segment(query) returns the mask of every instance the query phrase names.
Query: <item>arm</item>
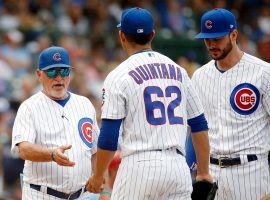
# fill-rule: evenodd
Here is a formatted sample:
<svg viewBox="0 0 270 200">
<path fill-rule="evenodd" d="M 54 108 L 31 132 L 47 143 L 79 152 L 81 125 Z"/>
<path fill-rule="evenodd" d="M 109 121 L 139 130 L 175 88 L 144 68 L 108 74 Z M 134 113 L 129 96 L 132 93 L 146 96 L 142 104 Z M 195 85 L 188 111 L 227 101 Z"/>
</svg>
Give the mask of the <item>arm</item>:
<svg viewBox="0 0 270 200">
<path fill-rule="evenodd" d="M 107 190 L 111 191 L 111 189 L 109 185 L 109 179 L 107 170 L 109 165 L 109 164 L 113 158 L 115 151 L 111 151 L 105 150 L 98 148 L 97 155 L 96 171 L 95 171 L 93 175 L 89 180 L 87 186 L 88 192 L 89 190 L 92 192 L 97 193 L 101 193 L 101 197 L 103 195 L 102 192 L 102 190 Z"/>
<path fill-rule="evenodd" d="M 114 156 L 115 152 L 117 149 L 118 139 L 119 135 L 119 131 L 122 120 L 115 120 L 103 119 L 101 123 L 101 128 L 100 135 L 98 141 L 97 158 L 95 170 L 94 174 L 88 181 L 87 186 L 87 190 L 91 192 L 97 193 L 101 192 L 101 187 L 103 183 L 104 177 L 104 175 L 110 163 Z"/>
<path fill-rule="evenodd" d="M 92 175 L 95 171 L 96 167 L 96 153 L 92 155 L 91 158 L 91 163 L 92 171 Z"/>
<path fill-rule="evenodd" d="M 188 120 L 188 123 L 191 128 L 192 136 L 192 141 L 194 146 L 195 154 L 196 152 L 197 164 L 197 172 L 196 181 L 205 180 L 212 182 L 212 178 L 209 173 L 209 163 L 210 149 L 208 137 L 208 126 L 204 114 L 202 114 L 194 118 Z"/>
<path fill-rule="evenodd" d="M 194 147 L 196 153 L 197 161 L 197 173 L 196 180 L 198 181 L 203 180 L 207 180 L 211 182 L 212 182 L 212 179 L 210 175 L 209 174 L 209 158 L 210 150 L 208 136 L 208 132 L 206 131 L 200 131 L 198 132 L 192 133 L 192 139 Z"/>
<path fill-rule="evenodd" d="M 54 149 L 50 149 L 39 145 L 24 141 L 18 144 L 20 158 L 25 160 L 29 160 L 35 162 L 48 162 L 55 161 L 58 165 L 65 166 L 74 166 L 75 164 L 74 162 L 70 161 L 68 157 L 64 154 L 65 150 L 71 149 L 71 145 L 67 145 Z"/>
<path fill-rule="evenodd" d="M 107 172 L 105 172 L 105 177 L 103 187 L 103 191 L 105 192 L 101 192 L 99 199 L 100 200 L 110 200 L 111 192 L 112 189 L 109 184 L 109 177 Z M 96 154 L 97 153 L 93 154 L 91 158 L 92 168 L 92 175 L 95 171 L 96 167 Z"/>
</svg>

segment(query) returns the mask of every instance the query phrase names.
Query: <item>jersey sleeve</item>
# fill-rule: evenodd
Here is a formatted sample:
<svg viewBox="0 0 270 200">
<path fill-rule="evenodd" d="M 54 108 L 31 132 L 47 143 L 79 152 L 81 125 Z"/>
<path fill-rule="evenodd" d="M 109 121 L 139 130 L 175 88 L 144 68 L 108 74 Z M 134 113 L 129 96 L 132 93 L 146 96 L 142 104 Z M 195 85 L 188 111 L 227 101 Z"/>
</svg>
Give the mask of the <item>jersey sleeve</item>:
<svg viewBox="0 0 270 200">
<path fill-rule="evenodd" d="M 187 103 L 187 119 L 195 118 L 196 117 L 202 114 L 203 114 L 204 110 L 202 104 L 196 91 L 190 79 L 187 74 L 186 72 L 185 74 L 186 85 Z"/>
<path fill-rule="evenodd" d="M 18 153 L 18 148 L 17 144 L 22 143 L 20 142 L 26 141 L 32 143 L 34 143 L 35 142 L 36 134 L 34 127 L 32 116 L 34 116 L 30 113 L 32 112 L 29 106 L 26 106 L 28 105 L 24 103 L 19 107 L 14 123 L 12 133 L 12 144 L 11 149 L 12 153 Z"/>
<path fill-rule="evenodd" d="M 101 118 L 104 119 L 121 119 L 125 118 L 126 114 L 125 105 L 126 107 L 126 97 L 124 93 L 122 87 L 123 89 L 124 82 L 123 80 L 115 79 L 113 75 L 110 74 L 105 80 L 103 88 L 103 97 L 102 113 Z"/>
</svg>

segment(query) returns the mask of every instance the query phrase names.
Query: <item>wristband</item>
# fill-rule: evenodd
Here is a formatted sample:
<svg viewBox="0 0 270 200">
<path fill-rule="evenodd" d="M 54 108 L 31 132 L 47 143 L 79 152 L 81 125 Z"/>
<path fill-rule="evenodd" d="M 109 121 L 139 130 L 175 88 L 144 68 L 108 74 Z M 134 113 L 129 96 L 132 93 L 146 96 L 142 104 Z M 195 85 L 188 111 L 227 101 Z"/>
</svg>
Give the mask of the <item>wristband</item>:
<svg viewBox="0 0 270 200">
<path fill-rule="evenodd" d="M 102 190 L 100 194 L 107 195 L 111 196 L 111 191 L 109 190 Z"/>
<path fill-rule="evenodd" d="M 52 161 L 56 162 L 54 156 L 54 149 L 51 153 L 51 157 Z"/>
</svg>

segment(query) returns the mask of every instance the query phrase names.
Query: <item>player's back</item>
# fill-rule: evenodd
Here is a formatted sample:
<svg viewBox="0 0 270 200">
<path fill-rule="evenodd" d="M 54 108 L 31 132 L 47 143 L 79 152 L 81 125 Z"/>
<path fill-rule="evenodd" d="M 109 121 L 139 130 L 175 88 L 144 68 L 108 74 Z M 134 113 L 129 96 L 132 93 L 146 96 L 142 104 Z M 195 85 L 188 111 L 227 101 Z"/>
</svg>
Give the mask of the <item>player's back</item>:
<svg viewBox="0 0 270 200">
<path fill-rule="evenodd" d="M 102 118 L 117 119 L 123 119 L 123 131 L 122 136 L 123 144 L 121 145 L 123 154 L 126 155 L 134 153 L 136 151 L 142 151 L 160 149 L 165 149 L 175 147 L 183 151 L 186 134 L 187 120 L 187 86 L 190 82 L 185 70 L 171 60 L 167 57 L 159 53 L 152 51 L 140 52 L 131 56 L 114 70 L 109 75 L 105 81 L 104 87 L 105 93 L 105 100 L 102 113 Z M 110 87 L 110 91 L 107 93 L 106 88 Z"/>
</svg>

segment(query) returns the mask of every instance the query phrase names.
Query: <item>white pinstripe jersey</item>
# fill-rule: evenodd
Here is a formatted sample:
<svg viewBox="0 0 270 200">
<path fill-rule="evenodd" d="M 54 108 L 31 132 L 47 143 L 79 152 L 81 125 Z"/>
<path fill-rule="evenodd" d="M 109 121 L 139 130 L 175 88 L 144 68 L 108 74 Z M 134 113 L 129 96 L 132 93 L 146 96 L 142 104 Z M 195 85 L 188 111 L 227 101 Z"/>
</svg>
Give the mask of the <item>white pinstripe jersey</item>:
<svg viewBox="0 0 270 200">
<path fill-rule="evenodd" d="M 192 80 L 205 109 L 205 114 L 208 121 L 209 129 L 209 137 L 212 154 L 224 155 L 233 154 L 255 154 L 266 153 L 270 148 L 267 142 L 269 136 L 270 128 L 268 121 L 270 113 L 270 64 L 263 61 L 255 57 L 245 53 L 239 62 L 232 68 L 223 73 L 218 71 L 213 60 L 208 63 L 196 71 L 193 75 Z"/>
<path fill-rule="evenodd" d="M 132 55 L 109 74 L 104 82 L 103 95 L 104 100 L 102 110 L 102 118 L 113 119 L 124 119 L 122 125 L 121 151 L 124 156 L 140 151 L 164 149 L 176 147 L 184 153 L 184 148 L 187 129 L 187 119 L 193 118 L 203 113 L 202 104 L 198 101 L 198 97 L 185 70 L 171 60 L 167 57 L 157 52 L 151 51 L 144 51 Z"/>
<path fill-rule="evenodd" d="M 65 153 L 70 159 L 76 163 L 74 167 L 65 167 L 57 165 L 55 162 L 33 162 L 26 159 L 23 174 L 24 172 L 24 182 L 29 183 L 46 186 L 67 193 L 76 191 L 84 186 L 91 174 L 91 157 L 96 151 L 97 141 L 99 130 L 96 120 L 96 115 L 95 110 L 91 102 L 86 98 L 72 93 L 69 100 L 64 107 L 48 97 L 40 91 L 21 104 L 16 117 L 13 129 L 12 138 L 12 151 L 17 151 L 18 149 L 17 144 L 23 141 L 27 141 L 33 143 L 49 148 L 55 148 L 61 146 L 61 145 L 72 144 L 72 148 L 66 151 Z"/>
</svg>

